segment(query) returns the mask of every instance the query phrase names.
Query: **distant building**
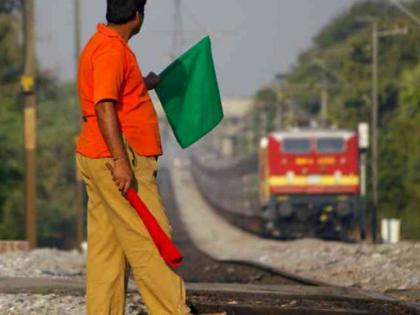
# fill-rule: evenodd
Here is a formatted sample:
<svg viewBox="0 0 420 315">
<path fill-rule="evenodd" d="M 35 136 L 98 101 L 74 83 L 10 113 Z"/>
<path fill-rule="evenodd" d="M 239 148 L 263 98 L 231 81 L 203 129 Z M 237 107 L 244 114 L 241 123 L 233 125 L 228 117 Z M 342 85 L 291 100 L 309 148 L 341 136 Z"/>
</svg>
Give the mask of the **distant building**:
<svg viewBox="0 0 420 315">
<path fill-rule="evenodd" d="M 251 98 L 227 98 L 222 101 L 224 110 L 225 118 L 221 125 L 214 133 L 213 139 L 215 143 L 213 143 L 214 147 L 218 148 L 220 152 L 223 156 L 229 156 L 233 155 L 238 144 L 238 135 L 244 132 L 241 122 L 246 115 L 251 111 L 254 106 L 254 100 Z"/>
</svg>

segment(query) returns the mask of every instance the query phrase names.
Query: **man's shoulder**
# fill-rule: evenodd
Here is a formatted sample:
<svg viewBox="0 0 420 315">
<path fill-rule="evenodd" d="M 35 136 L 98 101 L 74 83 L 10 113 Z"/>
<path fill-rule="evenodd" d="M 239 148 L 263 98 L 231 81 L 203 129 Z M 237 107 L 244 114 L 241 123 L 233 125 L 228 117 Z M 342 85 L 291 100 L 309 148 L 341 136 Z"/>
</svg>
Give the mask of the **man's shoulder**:
<svg viewBox="0 0 420 315">
<path fill-rule="evenodd" d="M 125 46 L 118 38 L 114 38 L 105 36 L 99 32 L 95 32 L 89 40 L 85 47 L 85 50 L 90 52 L 93 56 L 94 55 L 105 53 L 109 53 L 118 54 L 124 57 L 125 53 Z"/>
</svg>

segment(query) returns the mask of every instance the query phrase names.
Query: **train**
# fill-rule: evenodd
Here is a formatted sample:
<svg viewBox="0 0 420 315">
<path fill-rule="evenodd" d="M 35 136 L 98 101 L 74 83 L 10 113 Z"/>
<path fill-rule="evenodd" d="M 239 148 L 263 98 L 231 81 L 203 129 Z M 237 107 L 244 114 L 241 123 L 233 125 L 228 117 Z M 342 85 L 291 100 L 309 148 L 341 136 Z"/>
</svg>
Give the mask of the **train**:
<svg viewBox="0 0 420 315">
<path fill-rule="evenodd" d="M 360 192 L 360 178 L 358 133 L 351 130 L 327 129 L 294 129 L 274 132 L 261 139 L 259 151 L 259 194 L 263 235 L 283 239 L 293 239 L 309 237 L 338 240 L 360 239 L 364 237 L 364 204 Z"/>
</svg>

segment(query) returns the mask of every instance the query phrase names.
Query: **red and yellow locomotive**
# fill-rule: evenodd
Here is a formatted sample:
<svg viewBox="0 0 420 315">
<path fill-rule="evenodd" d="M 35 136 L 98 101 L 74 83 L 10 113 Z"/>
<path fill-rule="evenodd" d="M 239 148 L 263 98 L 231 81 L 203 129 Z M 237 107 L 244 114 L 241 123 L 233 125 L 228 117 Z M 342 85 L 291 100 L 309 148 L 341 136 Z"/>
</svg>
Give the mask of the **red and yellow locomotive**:
<svg viewBox="0 0 420 315">
<path fill-rule="evenodd" d="M 356 132 L 344 130 L 312 129 L 297 129 L 290 131 L 283 131 L 271 133 L 261 141 L 259 157 L 260 169 L 260 202 L 262 206 L 262 216 L 264 224 L 263 234 L 280 238 L 318 237 L 330 239 L 347 239 L 349 233 L 358 227 L 360 208 L 360 193 L 358 137 Z"/>
</svg>

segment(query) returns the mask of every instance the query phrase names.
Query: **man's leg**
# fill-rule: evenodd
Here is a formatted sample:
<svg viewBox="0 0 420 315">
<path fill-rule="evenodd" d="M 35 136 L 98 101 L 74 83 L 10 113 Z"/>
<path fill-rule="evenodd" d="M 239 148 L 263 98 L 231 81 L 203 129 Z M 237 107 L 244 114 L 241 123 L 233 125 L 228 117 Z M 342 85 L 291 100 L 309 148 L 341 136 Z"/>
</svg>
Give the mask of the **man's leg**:
<svg viewBox="0 0 420 315">
<path fill-rule="evenodd" d="M 120 315 L 124 314 L 125 302 L 125 281 L 126 259 L 123 251 L 120 245 L 106 208 L 102 202 L 92 182 L 92 175 L 87 165 L 85 157 L 77 156 L 78 165 L 83 175 L 84 180 L 86 184 L 89 199 L 88 204 L 87 232 L 88 236 L 87 269 L 86 291 L 87 297 L 87 315 Z"/>
<path fill-rule="evenodd" d="M 106 165 L 112 159 L 100 159 L 96 161 L 89 159 L 89 168 L 94 177 L 94 185 L 102 200 L 106 205 L 110 219 L 113 225 L 119 241 L 130 264 L 141 295 L 151 315 L 184 315 L 190 313 L 186 303 L 185 285 L 181 278 L 167 265 L 160 255 L 143 223 L 135 211 L 118 190 Z M 171 228 L 162 205 L 159 193 L 157 189 L 155 174 L 156 170 L 156 162 L 154 158 L 137 157 L 133 165 L 134 171 L 137 181 L 140 196 L 148 207 L 164 230 L 171 236 Z"/>
<path fill-rule="evenodd" d="M 160 256 L 157 256 L 156 263 L 149 267 L 148 277 L 141 280 L 143 286 L 142 295 L 149 300 L 155 305 L 158 303 L 164 305 L 173 305 L 178 306 L 178 310 L 167 314 L 189 314 L 190 310 L 186 305 L 186 290 L 184 281 L 169 267 Z M 138 192 L 141 198 L 155 217 L 159 224 L 169 237 L 172 238 L 172 227 L 167 216 L 158 187 L 156 178 L 157 174 L 157 159 L 154 157 L 145 157 L 134 154 L 135 163 L 134 168 Z M 167 285 L 152 280 L 159 276 Z M 135 266 L 133 266 L 134 276 L 136 272 Z M 154 314 L 161 314 L 157 310 Z M 137 269 L 141 271 L 140 265 Z"/>
</svg>

